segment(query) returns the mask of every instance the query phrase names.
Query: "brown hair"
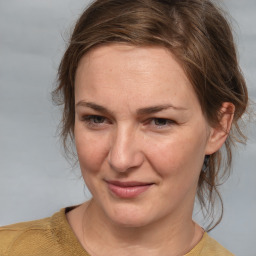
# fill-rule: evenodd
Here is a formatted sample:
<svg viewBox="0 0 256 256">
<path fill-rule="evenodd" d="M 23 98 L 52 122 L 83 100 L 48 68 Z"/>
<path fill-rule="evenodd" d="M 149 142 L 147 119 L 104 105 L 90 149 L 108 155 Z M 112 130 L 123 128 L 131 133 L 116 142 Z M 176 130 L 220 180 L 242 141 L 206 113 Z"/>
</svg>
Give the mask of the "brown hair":
<svg viewBox="0 0 256 256">
<path fill-rule="evenodd" d="M 69 147 L 67 143 L 69 139 L 73 143 L 73 137 L 75 116 L 74 95 L 75 73 L 81 57 L 94 47 L 104 44 L 113 43 L 126 43 L 138 46 L 156 45 L 164 47 L 171 51 L 180 62 L 196 93 L 203 112 L 210 125 L 215 126 L 219 123 L 220 109 L 224 101 L 234 103 L 235 109 L 232 128 L 226 141 L 224 150 L 215 153 L 210 156 L 207 171 L 202 171 L 199 178 L 197 196 L 202 208 L 208 214 L 213 216 L 214 204 L 216 196 L 221 200 L 221 214 L 214 226 L 218 224 L 222 218 L 223 208 L 222 201 L 217 188 L 222 177 L 229 172 L 232 160 L 232 146 L 237 142 L 245 142 L 246 138 L 239 126 L 239 121 L 246 110 L 248 102 L 248 95 L 245 81 L 239 67 L 231 28 L 223 11 L 210 0 L 99 0 L 93 2 L 82 14 L 76 24 L 68 46 L 60 64 L 58 72 L 58 86 L 53 92 L 53 99 L 55 103 L 64 105 L 61 125 L 61 136 L 67 153 Z M 213 220 L 208 227 L 213 226 Z"/>
</svg>

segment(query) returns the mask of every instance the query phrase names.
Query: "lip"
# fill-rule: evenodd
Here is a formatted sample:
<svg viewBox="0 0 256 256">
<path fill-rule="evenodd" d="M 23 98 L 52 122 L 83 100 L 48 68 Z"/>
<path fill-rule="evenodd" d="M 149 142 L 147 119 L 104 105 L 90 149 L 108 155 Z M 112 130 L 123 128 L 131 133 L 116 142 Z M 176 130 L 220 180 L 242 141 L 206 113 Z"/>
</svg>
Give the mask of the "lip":
<svg viewBox="0 0 256 256">
<path fill-rule="evenodd" d="M 153 184 L 154 183 L 149 183 L 133 181 L 122 182 L 118 181 L 107 181 L 108 189 L 109 189 L 111 193 L 120 198 L 126 198 L 126 199 L 130 198 L 134 198 L 138 196 L 148 190 Z"/>
</svg>

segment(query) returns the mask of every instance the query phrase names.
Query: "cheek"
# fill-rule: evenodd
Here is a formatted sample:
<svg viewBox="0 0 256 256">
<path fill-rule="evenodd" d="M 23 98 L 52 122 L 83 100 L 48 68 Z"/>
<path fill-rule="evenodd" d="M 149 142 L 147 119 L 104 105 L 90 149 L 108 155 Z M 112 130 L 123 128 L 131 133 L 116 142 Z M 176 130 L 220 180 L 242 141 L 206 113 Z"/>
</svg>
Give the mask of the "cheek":
<svg viewBox="0 0 256 256">
<path fill-rule="evenodd" d="M 202 161 L 204 154 L 204 141 L 201 135 L 193 134 L 196 136 L 186 136 L 184 131 L 184 134 L 179 134 L 168 139 L 165 138 L 152 146 L 148 145 L 147 147 L 148 151 L 149 159 L 151 159 L 151 163 L 158 172 L 160 176 L 179 176 L 183 178 L 199 175 L 201 169 Z"/>
<path fill-rule="evenodd" d="M 108 152 L 107 148 L 106 141 L 103 136 L 96 137 L 89 133 L 83 132 L 82 132 L 78 129 L 76 130 L 75 131 L 75 143 L 81 170 L 84 175 L 84 171 L 92 173 L 90 172 L 92 172 L 96 174 L 101 168 L 100 168 L 107 156 L 107 152 Z"/>
</svg>

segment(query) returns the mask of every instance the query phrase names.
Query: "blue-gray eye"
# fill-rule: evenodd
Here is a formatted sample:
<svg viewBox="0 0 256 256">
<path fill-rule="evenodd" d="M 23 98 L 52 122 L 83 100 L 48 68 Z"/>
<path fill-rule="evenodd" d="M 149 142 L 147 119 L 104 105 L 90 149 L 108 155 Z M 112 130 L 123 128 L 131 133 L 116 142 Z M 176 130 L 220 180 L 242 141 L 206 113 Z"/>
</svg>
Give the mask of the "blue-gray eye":
<svg viewBox="0 0 256 256">
<path fill-rule="evenodd" d="M 154 118 L 154 120 L 153 120 L 155 125 L 159 126 L 163 126 L 169 124 L 170 122 L 171 121 L 163 118 Z"/>
<path fill-rule="evenodd" d="M 94 115 L 90 115 L 82 117 L 82 120 L 88 123 L 95 124 L 100 124 L 105 122 L 106 120 L 106 118 L 102 116 Z"/>
<path fill-rule="evenodd" d="M 95 116 L 91 116 L 90 119 L 90 121 L 94 123 L 103 123 L 105 120 L 105 118 L 101 116 L 93 115 Z"/>
</svg>

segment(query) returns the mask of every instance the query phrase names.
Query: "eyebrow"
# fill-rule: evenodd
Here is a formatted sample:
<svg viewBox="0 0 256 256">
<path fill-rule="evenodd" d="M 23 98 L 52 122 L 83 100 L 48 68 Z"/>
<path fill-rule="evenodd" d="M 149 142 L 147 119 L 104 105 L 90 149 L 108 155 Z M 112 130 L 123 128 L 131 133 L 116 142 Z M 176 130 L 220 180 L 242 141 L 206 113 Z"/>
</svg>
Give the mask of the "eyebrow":
<svg viewBox="0 0 256 256">
<path fill-rule="evenodd" d="M 164 105 L 159 105 L 142 108 L 136 110 L 137 115 L 147 115 L 152 114 L 163 111 L 164 110 L 172 108 L 172 109 L 179 110 L 187 110 L 186 108 L 182 107 L 177 107 L 170 104 L 162 104 Z M 106 108 L 102 106 L 92 102 L 80 101 L 76 104 L 76 107 L 87 107 L 99 112 L 106 114 L 113 114 L 111 111 Z"/>
<path fill-rule="evenodd" d="M 159 105 L 147 107 L 139 109 L 136 111 L 138 115 L 147 115 L 152 114 L 168 109 L 182 110 L 188 110 L 185 108 L 181 107 L 177 107 L 170 104 L 165 104 L 163 105 Z"/>
<path fill-rule="evenodd" d="M 90 108 L 96 111 L 106 114 L 111 114 L 113 113 L 106 108 L 102 106 L 92 102 L 80 101 L 76 104 L 76 107 L 85 107 Z"/>
</svg>

